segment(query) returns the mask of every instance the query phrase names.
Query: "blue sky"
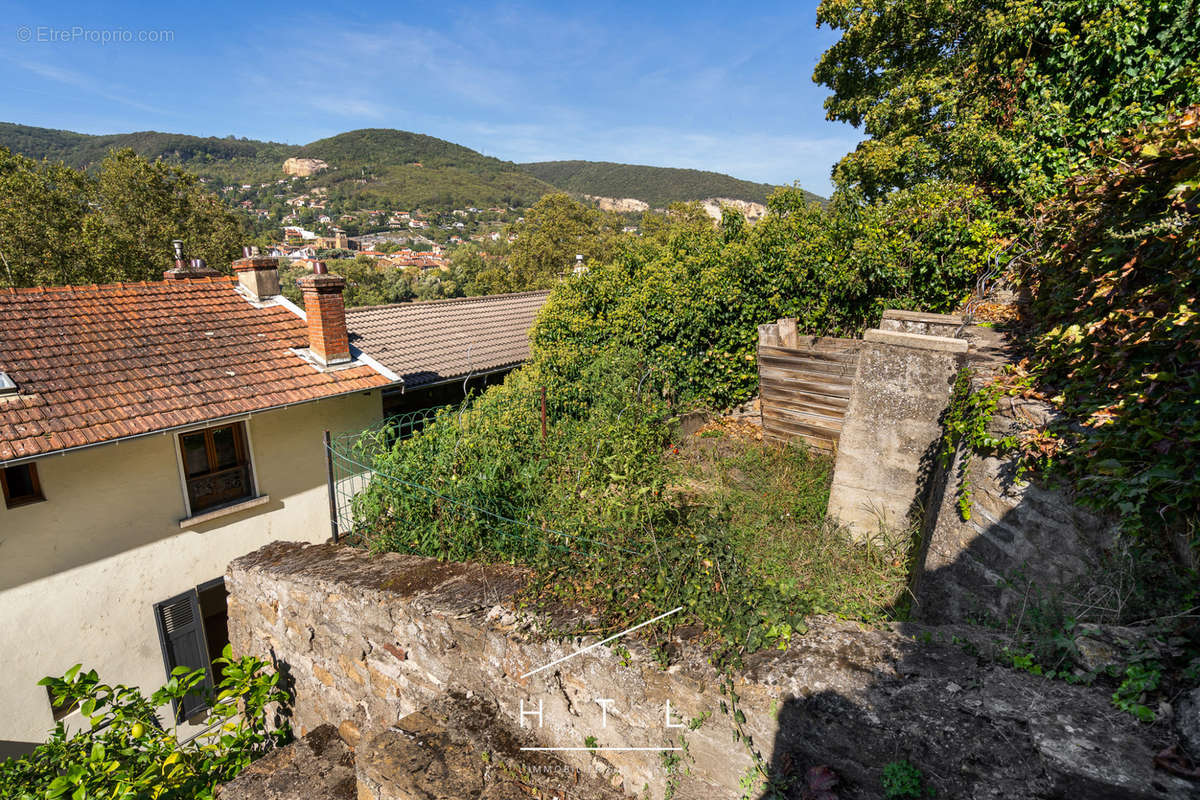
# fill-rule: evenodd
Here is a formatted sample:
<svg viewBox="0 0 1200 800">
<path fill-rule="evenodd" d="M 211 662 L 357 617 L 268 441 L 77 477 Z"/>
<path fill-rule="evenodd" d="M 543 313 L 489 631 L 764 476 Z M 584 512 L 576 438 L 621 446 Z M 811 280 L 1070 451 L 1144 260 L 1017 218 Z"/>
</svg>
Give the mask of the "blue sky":
<svg viewBox="0 0 1200 800">
<path fill-rule="evenodd" d="M 197 3 L 184 10 L 157 3 L 0 3 L 0 120 L 93 133 L 153 130 L 303 143 L 355 128 L 392 127 L 438 136 L 506 160 L 523 161 L 578 158 L 717 170 L 752 180 L 793 183 L 827 195 L 830 167 L 860 139 L 856 129 L 824 120 L 825 89 L 810 81 L 815 62 L 836 36 L 815 26 L 815 3 L 505 3 L 318 3 L 299 0 L 288 3 Z M 97 41 L 114 30 L 170 41 Z"/>
</svg>

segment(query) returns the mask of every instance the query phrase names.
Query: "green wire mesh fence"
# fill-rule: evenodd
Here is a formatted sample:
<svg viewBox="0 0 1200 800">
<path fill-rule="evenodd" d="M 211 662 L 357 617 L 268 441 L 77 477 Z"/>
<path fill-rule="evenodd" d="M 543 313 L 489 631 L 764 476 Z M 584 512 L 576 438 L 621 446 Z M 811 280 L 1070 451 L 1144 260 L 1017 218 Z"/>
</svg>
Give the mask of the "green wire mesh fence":
<svg viewBox="0 0 1200 800">
<path fill-rule="evenodd" d="M 532 560 L 550 550 L 585 558 L 601 547 L 636 555 L 640 552 L 576 532 L 570 533 L 549 526 L 545 520 L 519 519 L 520 509 L 490 507 L 495 502 L 473 497 L 451 496 L 442 491 L 380 471 L 375 468 L 377 456 L 417 433 L 441 412 L 453 413 L 462 409 L 453 405 L 442 405 L 394 416 L 364 431 L 346 433 L 330 439 L 327 452 L 333 533 L 336 540 L 358 546 L 369 546 L 377 533 L 374 519 L 370 524 L 356 518 L 356 500 L 369 490 L 385 488 L 396 511 L 424 520 L 436 519 L 444 531 L 451 529 L 443 555 L 455 560 L 468 560 L 492 548 L 498 538 L 504 540 L 506 555 L 518 554 Z"/>
<path fill-rule="evenodd" d="M 451 406 L 443 405 L 408 412 L 390 417 L 378 424 L 362 431 L 349 432 L 332 437 L 329 442 L 326 456 L 328 460 L 332 519 L 334 539 L 352 544 L 363 544 L 367 538 L 367 533 L 354 524 L 354 499 L 368 488 L 378 475 L 371 466 L 378 454 L 393 447 L 397 441 L 409 438 L 418 432 L 442 410 Z"/>
</svg>

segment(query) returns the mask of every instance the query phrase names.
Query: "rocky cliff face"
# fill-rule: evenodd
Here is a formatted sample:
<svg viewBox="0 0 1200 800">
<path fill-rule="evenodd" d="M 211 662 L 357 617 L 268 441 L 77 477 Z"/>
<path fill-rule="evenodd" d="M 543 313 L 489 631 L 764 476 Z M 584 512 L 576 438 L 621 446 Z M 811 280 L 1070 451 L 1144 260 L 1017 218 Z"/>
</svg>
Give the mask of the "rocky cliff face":
<svg viewBox="0 0 1200 800">
<path fill-rule="evenodd" d="M 700 201 L 703 210 L 716 221 L 720 221 L 724 207 L 730 207 L 742 213 L 748 221 L 755 222 L 766 214 L 767 208 L 763 204 L 731 198 L 714 197 Z M 589 195 L 582 195 L 586 200 L 596 203 L 600 210 L 623 213 L 650 211 L 649 203 L 633 198 L 620 198 Z"/>
<path fill-rule="evenodd" d="M 702 201 L 702 206 L 705 212 L 714 219 L 718 221 L 722 218 L 722 207 L 730 207 L 742 213 L 749 222 L 755 222 L 766 214 L 767 210 L 765 205 L 753 202 L 729 198 L 710 198 Z"/>
<path fill-rule="evenodd" d="M 285 160 L 283 164 L 283 170 L 285 174 L 304 177 L 313 175 L 328 169 L 328 164 L 324 161 L 319 159 L 305 158 L 297 158 L 293 157 Z"/>
<path fill-rule="evenodd" d="M 596 203 L 601 210 L 606 211 L 626 213 L 631 212 L 644 212 L 650 209 L 649 203 L 633 198 L 618 198 L 588 195 L 582 195 L 585 199 Z"/>
</svg>

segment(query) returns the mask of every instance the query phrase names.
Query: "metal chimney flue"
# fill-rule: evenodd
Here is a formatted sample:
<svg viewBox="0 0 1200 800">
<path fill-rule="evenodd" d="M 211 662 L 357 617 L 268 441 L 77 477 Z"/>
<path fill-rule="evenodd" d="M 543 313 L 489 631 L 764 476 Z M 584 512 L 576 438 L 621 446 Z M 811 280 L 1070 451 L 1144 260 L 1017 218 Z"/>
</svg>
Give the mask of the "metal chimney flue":
<svg viewBox="0 0 1200 800">
<path fill-rule="evenodd" d="M 322 260 L 315 261 L 313 273 L 319 275 L 323 275 L 327 274 L 327 267 L 326 262 Z"/>
<path fill-rule="evenodd" d="M 175 259 L 173 268 L 168 270 L 163 273 L 164 280 L 183 280 L 201 278 L 213 278 L 218 277 L 220 273 L 213 269 L 209 268 L 202 258 L 185 259 L 183 240 L 177 239 L 172 241 Z"/>
</svg>

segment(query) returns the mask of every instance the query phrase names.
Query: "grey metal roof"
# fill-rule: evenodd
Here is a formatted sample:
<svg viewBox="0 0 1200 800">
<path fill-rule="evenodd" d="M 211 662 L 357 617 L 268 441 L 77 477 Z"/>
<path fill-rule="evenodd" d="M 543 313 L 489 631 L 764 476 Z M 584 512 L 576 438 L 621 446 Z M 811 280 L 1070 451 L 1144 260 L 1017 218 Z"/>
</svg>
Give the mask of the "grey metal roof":
<svg viewBox="0 0 1200 800">
<path fill-rule="evenodd" d="M 537 313 L 550 295 L 549 290 L 346 309 L 346 316 L 351 344 L 399 375 L 409 388 L 517 365 L 530 357 L 529 334 Z"/>
</svg>

